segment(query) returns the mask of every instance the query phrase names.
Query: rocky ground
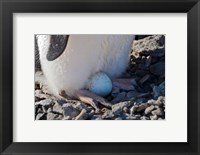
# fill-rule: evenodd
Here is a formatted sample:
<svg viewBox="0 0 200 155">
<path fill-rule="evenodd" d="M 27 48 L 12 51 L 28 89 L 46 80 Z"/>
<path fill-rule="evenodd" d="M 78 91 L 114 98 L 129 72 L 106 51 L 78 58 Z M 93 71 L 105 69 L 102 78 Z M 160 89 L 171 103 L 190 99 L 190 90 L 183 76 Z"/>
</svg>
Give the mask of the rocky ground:
<svg viewBox="0 0 200 155">
<path fill-rule="evenodd" d="M 126 72 L 122 77 L 125 78 L 134 78 L 133 83 L 134 89 L 129 91 L 124 91 L 116 88 L 112 90 L 109 96 L 106 97 L 107 100 L 112 103 L 112 108 L 110 109 L 102 106 L 100 111 L 97 114 L 92 107 L 81 102 L 76 100 L 66 100 L 57 98 L 49 92 L 48 87 L 45 83 L 45 80 L 41 71 L 37 71 L 35 74 L 35 119 L 38 120 L 164 120 L 165 118 L 165 36 L 161 35 L 153 35 L 141 39 L 141 37 L 134 41 L 133 46 L 133 50 L 130 58 L 130 62 Z"/>
</svg>

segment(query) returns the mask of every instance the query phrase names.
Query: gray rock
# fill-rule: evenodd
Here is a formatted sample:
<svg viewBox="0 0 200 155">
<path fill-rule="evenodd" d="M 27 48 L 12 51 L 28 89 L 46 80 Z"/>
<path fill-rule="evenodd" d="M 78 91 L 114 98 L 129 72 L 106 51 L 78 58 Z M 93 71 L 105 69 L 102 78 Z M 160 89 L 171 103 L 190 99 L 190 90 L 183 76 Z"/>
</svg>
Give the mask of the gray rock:
<svg viewBox="0 0 200 155">
<path fill-rule="evenodd" d="M 50 106 L 52 106 L 54 103 L 52 99 L 45 99 L 38 102 L 35 102 L 35 105 Z"/>
<path fill-rule="evenodd" d="M 94 116 L 90 119 L 95 120 L 102 120 L 102 117 L 99 115 L 92 115 Z"/>
<path fill-rule="evenodd" d="M 159 62 L 150 66 L 150 72 L 154 74 L 155 75 L 160 76 L 164 74 L 165 72 L 165 63 L 163 62 Z"/>
<path fill-rule="evenodd" d="M 124 119 L 129 120 L 139 120 L 141 118 L 134 116 L 128 116 Z"/>
<path fill-rule="evenodd" d="M 40 90 L 35 90 L 35 97 L 40 98 L 40 100 L 43 99 L 47 99 L 51 98 L 51 96 L 47 94 L 45 94 L 41 91 L 43 90 L 38 89 Z"/>
<path fill-rule="evenodd" d="M 61 106 L 62 106 L 67 103 L 67 101 L 63 99 L 58 99 L 56 102 Z"/>
<path fill-rule="evenodd" d="M 157 115 L 152 115 L 154 116 L 150 116 L 150 119 L 153 120 L 157 120 L 158 119 Z"/>
<path fill-rule="evenodd" d="M 161 94 L 161 92 L 158 86 L 153 86 L 153 97 L 156 101 Z"/>
<path fill-rule="evenodd" d="M 153 115 L 163 116 L 163 113 L 161 109 L 159 108 L 151 112 Z"/>
<path fill-rule="evenodd" d="M 77 101 L 74 105 L 73 103 L 73 107 L 80 111 L 83 109 L 87 111 L 88 111 L 92 110 L 84 103 L 78 101 L 78 103 Z"/>
<path fill-rule="evenodd" d="M 163 57 L 165 54 L 165 49 L 163 48 L 159 48 L 161 49 L 157 49 L 151 52 L 151 56 L 156 57 Z"/>
<path fill-rule="evenodd" d="M 120 93 L 120 89 L 117 87 L 113 87 L 113 89 L 111 93 L 111 95 L 114 97 L 118 97 L 116 96 Z"/>
<path fill-rule="evenodd" d="M 160 100 L 157 100 L 154 102 L 155 108 L 158 108 L 155 106 L 160 106 L 159 107 L 163 106 L 163 105 L 162 101 L 161 103 Z"/>
<path fill-rule="evenodd" d="M 35 114 L 40 113 L 42 113 L 43 109 L 42 111 L 42 106 L 40 105 L 35 105 Z"/>
<path fill-rule="evenodd" d="M 65 116 L 64 119 L 65 120 L 71 120 L 74 119 L 69 116 Z"/>
<path fill-rule="evenodd" d="M 136 70 L 135 73 L 137 76 L 142 77 L 146 75 L 147 73 L 148 75 L 148 72 L 143 70 Z"/>
<path fill-rule="evenodd" d="M 147 101 L 147 104 L 151 104 L 149 105 L 154 104 L 155 100 L 151 99 Z"/>
<path fill-rule="evenodd" d="M 53 107 L 49 107 L 47 110 L 47 114 L 48 113 L 53 111 Z"/>
<path fill-rule="evenodd" d="M 161 103 L 165 104 L 165 97 L 163 96 L 159 96 L 158 99 Z"/>
<path fill-rule="evenodd" d="M 154 108 L 154 105 L 152 105 L 148 107 L 145 109 L 145 113 L 147 116 L 150 112 L 151 114 L 151 112 Z"/>
<path fill-rule="evenodd" d="M 90 119 L 94 116 L 95 112 L 93 108 L 88 114 L 88 118 L 90 118 Z"/>
<path fill-rule="evenodd" d="M 159 85 L 159 88 L 162 96 L 163 95 L 164 97 L 165 93 L 165 81 L 163 82 Z"/>
<path fill-rule="evenodd" d="M 140 107 L 137 108 L 137 112 L 143 112 L 148 106 L 148 104 L 144 103 L 138 106 Z"/>
<path fill-rule="evenodd" d="M 48 112 L 50 113 L 47 113 L 47 120 L 61 120 L 62 119 L 62 115 L 61 115 L 57 113 Z"/>
<path fill-rule="evenodd" d="M 123 110 L 125 113 L 129 113 L 129 108 L 125 107 L 124 106 Z"/>
<path fill-rule="evenodd" d="M 134 97 L 137 97 L 138 93 L 137 91 L 129 91 L 126 96 L 128 100 L 129 100 Z"/>
<path fill-rule="evenodd" d="M 115 115 L 120 114 L 118 113 L 122 112 L 123 108 L 125 107 L 129 107 L 133 104 L 129 101 L 124 101 L 126 102 L 121 102 L 117 104 L 115 104 L 112 106 L 112 110 Z"/>
<path fill-rule="evenodd" d="M 112 111 L 111 110 L 107 110 L 102 116 L 103 119 L 109 119 L 114 117 L 114 115 Z"/>
<path fill-rule="evenodd" d="M 38 102 L 44 99 L 46 98 L 40 98 L 36 96 L 35 97 L 35 102 Z"/>
<path fill-rule="evenodd" d="M 154 108 L 157 109 L 160 107 L 157 105 L 155 105 Z"/>
<path fill-rule="evenodd" d="M 140 83 L 142 84 L 146 82 L 150 77 L 150 75 L 148 74 L 144 76 L 140 79 Z"/>
<path fill-rule="evenodd" d="M 102 120 L 102 118 L 100 117 L 98 117 L 94 120 Z"/>
<path fill-rule="evenodd" d="M 138 105 L 135 105 L 131 107 L 130 110 L 130 115 L 132 115 L 137 111 Z"/>
<path fill-rule="evenodd" d="M 145 116 L 140 117 L 141 120 L 150 120 L 150 118 Z"/>
<path fill-rule="evenodd" d="M 160 86 L 153 86 L 153 95 L 154 99 L 156 99 L 161 95 L 161 91 L 159 87 Z"/>
<path fill-rule="evenodd" d="M 53 107 L 53 111 L 57 112 L 62 114 L 63 113 L 63 109 L 61 105 L 60 105 L 57 101 Z"/>
<path fill-rule="evenodd" d="M 120 117 L 124 120 L 126 120 L 130 117 L 131 117 L 129 114 L 121 112 L 121 113 L 118 114 L 118 117 Z"/>
<path fill-rule="evenodd" d="M 122 92 L 118 94 L 117 97 L 112 100 L 111 103 L 116 103 L 120 102 L 124 100 L 126 96 L 126 93 L 124 92 Z"/>
<path fill-rule="evenodd" d="M 80 112 L 81 111 L 79 111 L 72 106 L 71 105 L 63 107 L 64 112 L 64 116 L 65 118 L 72 119 L 72 118 L 77 116 Z"/>
<path fill-rule="evenodd" d="M 46 113 L 38 113 L 36 117 L 36 120 L 45 120 L 46 118 Z"/>
<path fill-rule="evenodd" d="M 89 114 L 87 114 L 85 109 L 82 109 L 78 116 L 76 116 L 75 120 L 83 120 L 87 119 L 88 115 Z"/>
<path fill-rule="evenodd" d="M 165 44 L 165 35 L 162 35 L 159 40 L 157 40 L 158 45 L 160 46 L 164 46 Z"/>
<path fill-rule="evenodd" d="M 139 119 L 141 118 L 141 115 L 139 114 L 135 115 L 134 116 Z"/>
<path fill-rule="evenodd" d="M 122 120 L 122 118 L 118 117 L 116 118 L 114 119 L 116 120 Z"/>
<path fill-rule="evenodd" d="M 46 113 L 48 111 L 49 107 L 50 106 L 42 106 L 42 112 Z"/>
<path fill-rule="evenodd" d="M 146 98 L 139 98 L 135 100 L 135 103 L 138 105 L 142 104 L 146 102 Z"/>
</svg>

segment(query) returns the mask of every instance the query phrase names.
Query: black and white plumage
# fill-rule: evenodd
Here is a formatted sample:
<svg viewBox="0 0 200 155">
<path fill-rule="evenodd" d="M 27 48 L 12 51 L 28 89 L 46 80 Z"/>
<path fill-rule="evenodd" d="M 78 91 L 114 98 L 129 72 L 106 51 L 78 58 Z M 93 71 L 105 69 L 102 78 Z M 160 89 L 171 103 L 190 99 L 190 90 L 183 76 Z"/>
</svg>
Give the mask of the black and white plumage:
<svg viewBox="0 0 200 155">
<path fill-rule="evenodd" d="M 111 79 L 117 78 L 125 71 L 129 61 L 129 55 L 131 51 L 132 47 L 132 43 L 134 39 L 135 35 L 36 35 L 36 37 L 40 58 L 41 67 L 50 88 L 53 94 L 54 93 L 57 97 L 61 91 L 65 91 L 68 96 L 73 96 L 76 90 L 85 89 L 89 81 L 90 77 L 99 72 L 103 72 L 107 74 Z"/>
</svg>

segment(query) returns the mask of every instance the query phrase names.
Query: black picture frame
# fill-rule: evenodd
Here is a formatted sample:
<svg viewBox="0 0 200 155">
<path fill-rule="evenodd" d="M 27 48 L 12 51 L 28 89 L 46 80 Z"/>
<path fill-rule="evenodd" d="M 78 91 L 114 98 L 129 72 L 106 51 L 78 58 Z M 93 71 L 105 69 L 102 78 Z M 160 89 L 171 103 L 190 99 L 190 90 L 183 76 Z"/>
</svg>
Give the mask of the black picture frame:
<svg viewBox="0 0 200 155">
<path fill-rule="evenodd" d="M 1 154 L 17 154 L 15 155 L 24 154 L 74 154 L 117 154 L 121 155 L 132 154 L 138 155 L 153 154 L 160 154 L 164 155 L 171 154 L 195 155 L 200 154 L 200 95 L 198 95 L 200 88 L 200 72 L 198 71 L 200 68 L 200 11 L 200 0 L 119 0 L 83 0 L 85 1 L 77 0 L 0 0 L 0 150 Z M 169 143 L 165 142 L 161 143 L 86 143 L 36 143 L 28 142 L 30 143 L 19 143 L 13 142 L 13 86 L 13 13 L 49 13 L 78 12 L 80 13 L 85 12 L 92 13 L 96 12 L 119 13 L 138 12 L 143 13 L 187 13 L 187 25 L 188 47 L 187 51 L 188 57 L 187 67 L 188 71 L 187 77 L 188 81 L 187 83 L 188 93 L 188 116 L 186 121 L 188 121 L 188 143 Z"/>
</svg>

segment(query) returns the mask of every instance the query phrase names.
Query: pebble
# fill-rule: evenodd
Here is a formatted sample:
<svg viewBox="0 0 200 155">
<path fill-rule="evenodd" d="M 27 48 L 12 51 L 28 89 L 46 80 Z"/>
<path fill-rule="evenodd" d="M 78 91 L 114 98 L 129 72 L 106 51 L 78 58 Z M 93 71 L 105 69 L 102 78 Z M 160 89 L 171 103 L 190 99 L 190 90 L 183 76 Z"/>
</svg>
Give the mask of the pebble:
<svg viewBox="0 0 200 155">
<path fill-rule="evenodd" d="M 136 104 L 140 105 L 141 104 L 146 102 L 146 98 L 139 98 L 135 100 Z"/>
<path fill-rule="evenodd" d="M 60 105 L 57 101 L 53 107 L 53 111 L 57 112 L 62 114 L 63 113 L 63 109 L 61 105 Z"/>
<path fill-rule="evenodd" d="M 66 118 L 67 117 L 68 119 L 72 119 L 73 117 L 76 117 L 80 112 L 72 106 L 66 106 L 62 108 L 64 109 L 64 117 Z M 69 117 L 69 118 L 68 117 Z"/>
<path fill-rule="evenodd" d="M 154 74 L 155 75 L 160 76 L 164 74 L 165 72 L 165 63 L 163 62 L 159 62 L 150 66 L 150 72 Z"/>
<path fill-rule="evenodd" d="M 152 105 L 146 108 L 144 113 L 147 115 L 150 113 L 152 113 L 150 112 L 154 109 L 154 105 Z"/>
<path fill-rule="evenodd" d="M 124 92 L 122 92 L 118 94 L 117 97 L 112 100 L 111 103 L 116 103 L 120 102 L 124 100 L 126 96 L 126 93 Z"/>
<path fill-rule="evenodd" d="M 154 104 L 155 100 L 151 99 L 147 101 L 147 104 Z"/>
<path fill-rule="evenodd" d="M 159 88 L 162 96 L 163 95 L 164 97 L 165 93 L 165 82 L 162 82 L 159 86 Z"/>
<path fill-rule="evenodd" d="M 124 101 L 126 102 L 121 102 L 117 104 L 115 104 L 112 106 L 112 110 L 114 114 L 119 114 L 125 106 L 126 107 L 132 106 L 130 105 L 133 104 L 129 101 Z"/>
<path fill-rule="evenodd" d="M 127 99 L 130 100 L 132 98 L 137 96 L 138 94 L 138 92 L 136 91 L 129 91 L 126 95 Z"/>
<path fill-rule="evenodd" d="M 78 102 L 74 104 L 73 103 L 73 107 L 78 110 L 81 111 L 83 109 L 86 111 L 92 110 L 84 103 Z"/>
<path fill-rule="evenodd" d="M 103 119 L 99 117 L 94 120 L 101 120 Z"/>
<path fill-rule="evenodd" d="M 36 120 L 45 120 L 46 118 L 46 113 L 38 113 L 36 117 Z"/>
<path fill-rule="evenodd" d="M 153 120 L 157 120 L 158 119 L 157 115 L 152 115 L 154 116 L 150 116 L 150 119 Z"/>
<path fill-rule="evenodd" d="M 162 49 L 156 49 L 156 50 L 151 52 L 151 56 L 156 57 L 163 57 L 165 55 L 165 51 L 164 48 L 160 48 Z"/>
<path fill-rule="evenodd" d="M 141 120 L 150 120 L 150 118 L 145 116 L 140 117 Z"/>
<path fill-rule="evenodd" d="M 139 117 L 132 116 L 128 116 L 127 115 L 126 120 L 139 120 Z"/>
<path fill-rule="evenodd" d="M 135 105 L 131 107 L 130 110 L 130 115 L 132 115 L 137 111 L 138 105 Z"/>
<path fill-rule="evenodd" d="M 123 110 L 125 113 L 129 113 L 129 108 L 125 107 L 124 106 Z"/>
<path fill-rule="evenodd" d="M 144 103 L 138 106 L 140 107 L 137 108 L 137 112 L 141 112 L 145 110 L 148 106 L 149 105 Z"/>
<path fill-rule="evenodd" d="M 35 102 L 35 105 L 50 106 L 54 103 L 52 99 L 45 99 L 38 102 Z"/>
<path fill-rule="evenodd" d="M 159 87 L 157 86 L 153 86 L 153 95 L 154 99 L 156 99 L 161 95 L 161 91 Z"/>
<path fill-rule="evenodd" d="M 159 96 L 158 99 L 161 103 L 165 104 L 165 97 L 163 96 Z"/>
<path fill-rule="evenodd" d="M 116 120 L 122 120 L 122 118 L 121 117 L 117 117 L 117 118 L 114 119 Z"/>
<path fill-rule="evenodd" d="M 62 119 L 62 115 L 61 115 L 54 113 L 51 112 L 47 113 L 47 120 L 58 120 Z"/>
<path fill-rule="evenodd" d="M 62 106 L 67 103 L 67 101 L 63 99 L 60 99 L 56 101 L 60 106 Z"/>
<path fill-rule="evenodd" d="M 75 120 L 83 120 L 87 119 L 88 115 L 86 112 L 88 112 L 84 109 L 82 109 L 78 116 L 76 116 Z"/>
<path fill-rule="evenodd" d="M 156 100 L 154 103 L 155 106 L 159 106 L 159 107 L 163 105 L 163 104 L 160 100 Z"/>
<path fill-rule="evenodd" d="M 113 112 L 111 110 L 107 110 L 102 116 L 103 119 L 107 119 L 115 117 L 114 116 Z"/>
<path fill-rule="evenodd" d="M 113 87 L 113 89 L 111 93 L 112 96 L 115 97 L 120 93 L 120 89 L 117 87 Z"/>
<path fill-rule="evenodd" d="M 154 116 L 155 115 L 162 116 L 163 114 L 163 113 L 160 108 L 157 109 L 151 112 Z"/>
<path fill-rule="evenodd" d="M 142 84 L 146 82 L 150 77 L 150 75 L 149 74 L 145 75 L 145 76 L 141 78 L 140 83 Z"/>
</svg>

